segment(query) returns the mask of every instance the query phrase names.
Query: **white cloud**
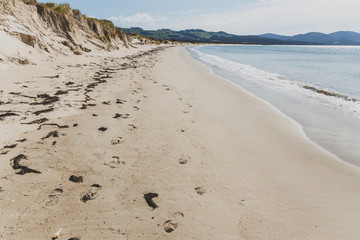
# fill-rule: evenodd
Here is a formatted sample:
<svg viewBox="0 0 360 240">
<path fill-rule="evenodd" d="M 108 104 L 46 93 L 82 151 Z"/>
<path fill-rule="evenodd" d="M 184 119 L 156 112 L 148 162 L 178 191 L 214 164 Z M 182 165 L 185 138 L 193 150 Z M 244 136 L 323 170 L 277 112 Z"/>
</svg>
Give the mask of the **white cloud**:
<svg viewBox="0 0 360 240">
<path fill-rule="evenodd" d="M 224 31 L 236 34 L 258 34 L 270 32 L 290 35 L 315 31 L 328 33 L 340 30 L 350 30 L 360 32 L 360 15 L 358 12 L 360 8 L 360 0 L 264 0 L 258 0 L 248 4 L 239 4 L 226 11 L 213 11 L 204 13 L 205 9 L 200 11 L 196 9 L 186 11 L 170 12 L 162 16 L 155 16 L 148 13 L 140 13 L 130 16 L 126 16 L 112 17 L 109 19 L 121 26 L 126 26 L 141 27 L 145 29 L 153 29 L 168 28 L 178 30 L 193 28 L 199 28 L 210 31 Z"/>
<path fill-rule="evenodd" d="M 271 32 L 282 34 L 289 34 L 289 35 L 313 31 L 330 32 L 341 30 L 347 30 L 360 31 L 360 15 L 358 12 L 360 8 L 360 1 L 358 0 L 295 0 L 261 0 L 249 5 L 236 7 L 226 12 L 222 12 L 203 14 L 192 14 L 184 16 L 176 16 L 176 18 L 163 23 L 169 28 L 179 29 L 194 28 L 202 28 L 206 30 L 218 31 L 222 30 L 230 33 L 241 34 L 257 34 Z"/>
<path fill-rule="evenodd" d="M 328 32 L 340 30 L 359 30 L 358 23 L 360 20 L 360 16 L 358 13 L 358 9 L 360 9 L 360 1 L 346 0 L 339 1 L 337 0 L 304 0 L 300 1 L 296 0 L 271 0 L 261 5 L 260 5 L 252 10 L 233 17 L 242 19 L 245 21 L 245 25 L 253 27 L 258 31 L 266 32 L 272 30 L 279 31 L 283 30 L 292 33 L 296 33 L 312 31 L 317 31 Z"/>
<path fill-rule="evenodd" d="M 161 16 L 159 17 L 154 17 L 147 13 L 137 13 L 134 15 L 126 17 L 122 16 L 114 17 L 114 16 L 109 18 L 109 20 L 118 22 L 122 23 L 131 24 L 140 24 L 145 23 L 150 25 L 154 25 L 158 22 L 167 20 L 167 18 Z"/>
</svg>

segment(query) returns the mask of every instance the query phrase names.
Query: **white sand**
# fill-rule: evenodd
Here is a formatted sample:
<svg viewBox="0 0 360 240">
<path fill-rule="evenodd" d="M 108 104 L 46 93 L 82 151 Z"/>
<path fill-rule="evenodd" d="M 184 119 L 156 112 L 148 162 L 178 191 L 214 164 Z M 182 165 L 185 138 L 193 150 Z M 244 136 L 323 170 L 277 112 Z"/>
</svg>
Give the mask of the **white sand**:
<svg viewBox="0 0 360 240">
<path fill-rule="evenodd" d="M 9 145 L 22 138 L 28 139 L 0 157 L 2 165 L 0 187 L 6 191 L 0 192 L 1 216 L 1 236 L 5 239 L 50 239 L 59 228 L 63 228 L 60 240 L 75 237 L 83 239 L 325 239 L 358 239 L 360 235 L 359 182 L 359 170 L 337 159 L 308 140 L 298 125 L 262 101 L 222 79 L 212 75 L 208 69 L 191 59 L 183 48 L 171 48 L 166 51 L 130 60 L 119 58 L 114 54 L 106 59 L 100 56 L 71 58 L 65 58 L 60 62 L 35 67 L 24 75 L 13 73 L 2 96 L 10 98 L 8 91 L 21 91 L 32 96 L 45 91 L 51 95 L 69 81 L 86 86 L 99 68 L 88 64 L 94 61 L 112 69 L 117 68 L 125 62 L 135 64 L 139 67 L 112 71 L 106 83 L 99 84 L 88 95 L 96 106 L 81 110 L 84 89 L 62 96 L 54 111 L 35 117 L 31 112 L 41 107 L 14 103 L 22 98 L 14 95 L 11 103 L 0 107 L 20 112 L 20 116 L 6 118 L 1 124 L 15 124 L 45 117 L 51 119 L 47 122 L 70 126 L 61 130 L 53 125 L 12 137 L 7 135 L 19 134 L 18 129 L 10 134 L 1 127 L 1 136 L 7 136 L 4 145 Z M 28 157 L 20 162 L 43 173 L 37 174 L 17 175 L 9 164 L 10 159 L 24 153 Z M 143 196 L 150 192 L 159 194 L 153 200 L 159 207 L 153 210 L 147 204 Z M 68 180 L 71 175 L 83 176 L 83 183 L 74 183 Z M 41 139 L 51 131 L 57 130 L 60 137 Z M 14 81 L 35 80 L 26 88 Z M 31 78 L 35 76 L 52 76 L 60 73 L 59 79 Z M 79 200 L 85 195 L 90 196 L 90 200 L 85 203 Z M 123 104 L 116 104 L 117 99 L 126 100 Z M 107 127 L 107 132 L 97 131 L 101 127 Z M 119 119 L 113 119 L 116 113 L 122 114 Z M 31 125 L 35 130 L 39 125 Z M 80 63 L 88 66 L 75 66 Z M 174 230 L 168 234 L 165 230 Z"/>
</svg>

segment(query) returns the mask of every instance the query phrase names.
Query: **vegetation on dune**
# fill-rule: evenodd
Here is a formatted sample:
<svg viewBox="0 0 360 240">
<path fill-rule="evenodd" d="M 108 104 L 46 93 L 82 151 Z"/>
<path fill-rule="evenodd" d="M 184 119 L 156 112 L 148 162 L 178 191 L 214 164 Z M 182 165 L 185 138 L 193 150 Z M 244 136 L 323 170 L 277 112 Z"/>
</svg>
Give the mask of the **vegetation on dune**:
<svg viewBox="0 0 360 240">
<path fill-rule="evenodd" d="M 147 37 L 140 34 L 134 33 L 129 34 L 130 38 L 131 37 L 137 38 L 141 43 L 147 43 L 151 42 L 149 43 L 160 44 L 168 44 L 172 42 L 168 40 L 157 40 L 152 37 Z"/>
<path fill-rule="evenodd" d="M 117 32 L 120 29 L 114 25 L 112 21 L 107 20 L 103 19 L 99 19 L 91 17 L 87 17 L 86 15 L 82 14 L 77 10 L 73 10 L 68 3 L 60 4 L 53 3 L 49 2 L 45 3 L 40 3 L 35 0 L 17 0 L 23 2 L 28 5 L 32 5 L 43 8 L 47 9 L 58 14 L 64 15 L 68 15 L 74 12 L 78 17 L 79 13 L 85 19 L 89 21 L 89 26 L 91 25 L 95 32 L 97 32 L 96 27 L 93 22 L 97 23 L 107 28 L 104 33 L 104 35 L 97 34 L 96 38 L 104 42 L 112 42 L 108 34 Z M 169 43 L 169 39 L 162 39 L 164 33 L 158 34 L 161 36 L 142 36 L 142 34 L 133 33 L 132 37 L 137 37 L 141 43 L 148 43 L 150 42 L 159 44 L 163 43 L 165 44 Z M 172 30 L 170 30 L 164 35 L 170 34 Z M 91 38 L 90 34 L 88 38 Z M 110 32 L 109 30 L 110 27 Z"/>
<path fill-rule="evenodd" d="M 35 0 L 22 0 L 23 3 L 24 1 L 24 3 L 29 5 L 33 5 L 37 4 L 37 1 Z"/>
<path fill-rule="evenodd" d="M 61 4 L 51 3 L 50 2 L 46 3 L 39 3 L 35 0 L 19 0 L 21 1 L 28 5 L 38 5 L 42 6 L 59 14 L 67 14 L 72 9 L 68 3 Z M 111 21 L 103 19 L 99 19 L 88 17 L 85 15 L 83 15 L 86 19 L 94 21 L 99 23 L 102 25 L 112 28 L 116 28 L 114 24 Z"/>
<path fill-rule="evenodd" d="M 71 9 L 69 4 L 65 3 L 65 4 L 46 3 L 42 5 L 46 7 L 47 7 L 47 8 L 52 10 L 57 13 L 61 14 L 65 14 L 69 12 L 70 8 Z"/>
<path fill-rule="evenodd" d="M 23 2 L 28 5 L 40 5 L 46 7 L 46 8 L 51 10 L 57 13 L 64 14 L 69 13 L 67 12 L 71 9 L 69 4 L 65 3 L 65 4 L 45 3 L 39 3 L 35 0 L 20 0 Z"/>
<path fill-rule="evenodd" d="M 90 17 L 86 17 L 84 14 L 84 16 L 86 19 L 95 21 L 103 25 L 113 28 L 115 28 L 114 24 L 110 21 L 109 20 L 101 19 L 94 18 Z"/>
<path fill-rule="evenodd" d="M 39 5 L 51 10 L 55 12 L 60 14 L 64 14 L 68 13 L 71 8 L 69 4 L 67 3 L 63 4 L 47 3 L 39 3 L 35 0 L 19 0 L 21 1 L 28 5 Z"/>
</svg>

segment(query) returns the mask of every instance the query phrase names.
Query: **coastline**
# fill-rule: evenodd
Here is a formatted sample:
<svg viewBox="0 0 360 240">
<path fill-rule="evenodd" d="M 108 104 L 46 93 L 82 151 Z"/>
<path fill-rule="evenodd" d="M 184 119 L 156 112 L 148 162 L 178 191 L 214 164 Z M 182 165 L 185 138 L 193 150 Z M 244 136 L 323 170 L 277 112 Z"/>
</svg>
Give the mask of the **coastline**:
<svg viewBox="0 0 360 240">
<path fill-rule="evenodd" d="M 301 75 L 301 79 L 296 74 L 293 76 L 289 75 L 291 71 L 297 72 L 296 69 L 289 67 L 290 70 L 283 71 L 269 70 L 265 71 L 260 67 L 261 63 L 257 63 L 253 65 L 249 65 L 238 64 L 236 60 L 230 60 L 232 56 L 227 56 L 223 60 L 219 51 L 220 60 L 217 59 L 217 50 L 213 54 L 211 48 L 205 50 L 201 53 L 191 48 L 187 48 L 191 56 L 209 68 L 217 75 L 240 86 L 247 91 L 266 101 L 292 119 L 301 124 L 308 137 L 316 143 L 341 159 L 354 165 L 359 166 L 359 156 L 358 145 L 360 140 L 357 133 L 360 126 L 358 121 L 360 105 L 356 103 L 356 96 L 337 93 L 338 98 L 331 95 L 334 90 L 318 90 L 323 88 L 309 87 L 317 84 L 300 82 L 303 79 L 307 79 L 307 75 L 315 74 L 310 68 L 309 73 Z M 273 51 L 264 46 L 264 59 L 269 60 L 267 56 L 267 51 Z M 286 66 L 286 62 L 278 62 L 279 68 Z M 258 51 L 257 56 L 261 58 L 261 54 Z M 227 65 L 226 58 L 231 62 Z M 240 53 L 235 49 L 235 53 Z"/>
<path fill-rule="evenodd" d="M 302 131 L 300 126 L 263 101 L 211 73 L 206 67 L 190 58 L 183 47 L 173 47 L 160 52 L 127 59 L 111 54 L 102 57 L 88 58 L 82 67 L 64 61 L 62 68 L 52 68 L 51 72 L 42 75 L 53 76 L 60 71 L 68 72 L 59 79 L 66 82 L 86 81 L 100 75 L 95 73 L 108 68 L 107 73 L 102 72 L 101 76 L 109 75 L 105 82 L 86 94 L 92 99 L 87 104 L 97 104 L 80 110 L 82 95 L 69 95 L 60 102 L 60 110 L 43 116 L 50 119 L 49 123 L 56 123 L 70 128 L 59 129 L 55 126 L 46 126 L 39 130 L 30 130 L 12 141 L 23 138 L 29 139 L 0 157 L 5 169 L 1 169 L 0 198 L 2 207 L 0 235 L 6 239 L 37 238 L 49 239 L 59 228 L 63 228 L 62 238 L 149 239 L 354 239 L 360 236 L 360 212 L 358 208 L 360 180 L 360 169 L 341 161 L 309 140 Z M 26 154 L 28 167 L 41 171 L 41 174 L 16 175 L 8 162 L 19 154 Z M 146 202 L 143 196 L 148 193 L 159 194 L 153 200 L 158 207 L 153 210 Z M 75 183 L 68 180 L 70 175 L 83 176 L 83 182 Z M 58 137 L 43 138 L 53 131 L 58 131 Z M 116 71 L 127 60 L 130 67 Z M 91 195 L 90 201 L 82 202 L 82 196 Z M 64 105 L 72 114 L 62 114 Z M 99 67 L 90 66 L 90 62 L 101 63 Z M 48 80 L 50 88 L 58 79 Z"/>
</svg>

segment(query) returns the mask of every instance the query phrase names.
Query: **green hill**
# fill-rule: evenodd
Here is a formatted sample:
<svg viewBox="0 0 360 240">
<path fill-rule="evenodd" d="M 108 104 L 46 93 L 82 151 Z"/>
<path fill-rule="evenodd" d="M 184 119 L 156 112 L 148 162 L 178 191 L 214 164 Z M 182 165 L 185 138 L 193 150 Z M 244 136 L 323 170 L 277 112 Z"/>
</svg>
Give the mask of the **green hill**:
<svg viewBox="0 0 360 240">
<path fill-rule="evenodd" d="M 345 31 L 328 34 L 314 32 L 292 36 L 285 36 L 268 33 L 269 34 L 257 35 L 239 35 L 229 34 L 225 32 L 210 32 L 199 29 L 191 29 L 178 31 L 174 31 L 169 29 L 151 30 L 144 30 L 141 28 L 121 28 L 127 34 L 138 34 L 158 40 L 170 40 L 188 42 L 211 43 L 245 44 L 259 44 L 268 45 L 272 44 L 279 45 L 349 45 L 360 45 L 360 34 L 355 32 L 347 32 Z"/>
<path fill-rule="evenodd" d="M 169 29 L 151 30 L 144 30 L 141 28 L 121 28 L 127 34 L 138 34 L 158 40 L 170 40 L 188 42 L 211 43 L 222 43 L 237 44 L 241 43 L 256 44 L 288 44 L 288 42 L 277 39 L 266 38 L 252 35 L 245 36 L 241 36 L 225 33 L 227 32 L 209 32 L 199 29 L 191 29 L 179 31 L 174 31 Z M 300 42 L 299 42 L 299 44 L 305 44 Z"/>
</svg>

